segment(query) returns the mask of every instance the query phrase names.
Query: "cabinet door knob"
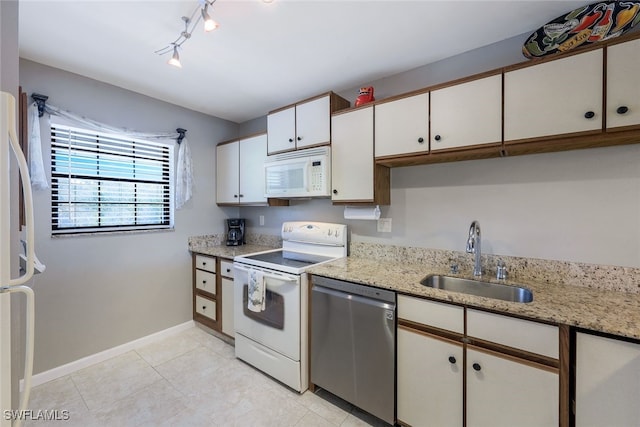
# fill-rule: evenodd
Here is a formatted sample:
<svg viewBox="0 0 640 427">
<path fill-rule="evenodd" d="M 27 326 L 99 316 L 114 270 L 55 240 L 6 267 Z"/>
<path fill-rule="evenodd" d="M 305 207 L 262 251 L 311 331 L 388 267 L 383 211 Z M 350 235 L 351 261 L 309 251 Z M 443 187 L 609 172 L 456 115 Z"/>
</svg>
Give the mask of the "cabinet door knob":
<svg viewBox="0 0 640 427">
<path fill-rule="evenodd" d="M 479 372 L 481 370 L 481 366 L 477 363 L 474 363 L 472 366 L 474 370 Z"/>
<path fill-rule="evenodd" d="M 289 142 L 292 143 L 290 142 L 294 142 L 293 138 L 289 138 Z"/>
<path fill-rule="evenodd" d="M 629 110 L 627 106 L 621 106 L 617 108 L 616 112 L 621 115 L 624 114 L 626 114 L 628 111 Z"/>
<path fill-rule="evenodd" d="M 242 194 L 240 194 L 239 197 L 244 197 L 244 195 Z"/>
<path fill-rule="evenodd" d="M 230 273 L 231 269 L 227 268 L 226 271 L 228 273 Z"/>
<path fill-rule="evenodd" d="M 206 306 L 204 304 L 202 307 L 203 310 L 206 310 Z"/>
<path fill-rule="evenodd" d="M 595 113 L 592 111 L 587 111 L 584 115 L 584 117 L 588 119 L 593 119 L 591 118 L 595 117 Z"/>
<path fill-rule="evenodd" d="M 236 194 L 234 194 L 234 198 L 238 198 L 238 195 Z"/>
<path fill-rule="evenodd" d="M 450 356 L 448 359 L 448 360 L 451 364 L 455 364 L 456 362 L 456 358 L 454 356 Z"/>
<path fill-rule="evenodd" d="M 420 137 L 419 136 L 418 141 L 419 143 L 423 143 L 424 142 L 424 138 Z"/>
<path fill-rule="evenodd" d="M 202 262 L 202 265 L 205 266 L 206 266 L 207 263 L 206 262 Z"/>
<path fill-rule="evenodd" d="M 205 284 L 206 284 L 206 280 L 203 280 L 202 283 Z"/>
<path fill-rule="evenodd" d="M 332 193 L 334 194 L 338 194 L 338 190 L 337 189 L 333 189 Z"/>
<path fill-rule="evenodd" d="M 297 139 L 299 141 L 303 140 L 302 139 L 302 137 L 298 136 Z"/>
<path fill-rule="evenodd" d="M 435 135 L 434 138 L 434 140 L 439 141 L 441 140 L 441 136 L 439 135 Z"/>
</svg>

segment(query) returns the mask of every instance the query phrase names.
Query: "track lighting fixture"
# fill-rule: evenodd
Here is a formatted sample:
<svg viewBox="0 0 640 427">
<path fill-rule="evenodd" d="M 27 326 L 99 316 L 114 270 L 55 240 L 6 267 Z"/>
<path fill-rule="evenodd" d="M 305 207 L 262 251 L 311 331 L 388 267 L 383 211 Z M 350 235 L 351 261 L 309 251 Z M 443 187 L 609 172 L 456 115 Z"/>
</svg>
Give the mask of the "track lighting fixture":
<svg viewBox="0 0 640 427">
<path fill-rule="evenodd" d="M 184 30 L 179 34 L 178 38 L 163 48 L 154 52 L 160 55 L 162 55 L 173 52 L 168 64 L 181 68 L 182 67 L 179 58 L 178 48 L 190 38 L 195 28 L 201 19 L 204 21 L 204 31 L 209 32 L 218 28 L 219 24 L 211 18 L 208 12 L 208 8 L 214 4 L 216 0 L 198 0 L 199 5 L 195 9 L 190 17 L 183 16 L 182 19 L 184 23 Z"/>
<path fill-rule="evenodd" d="M 194 10 L 190 17 L 183 16 L 181 19 L 184 23 L 184 29 L 176 39 L 163 48 L 155 51 L 156 54 L 163 55 L 172 52 L 172 56 L 167 63 L 182 69 L 178 51 L 185 42 L 190 38 L 201 19 L 204 25 L 204 31 L 209 32 L 218 28 L 219 24 L 211 17 L 209 8 L 218 0 L 198 0 L 198 5 Z M 270 3 L 274 0 L 262 0 L 263 3 Z"/>
</svg>

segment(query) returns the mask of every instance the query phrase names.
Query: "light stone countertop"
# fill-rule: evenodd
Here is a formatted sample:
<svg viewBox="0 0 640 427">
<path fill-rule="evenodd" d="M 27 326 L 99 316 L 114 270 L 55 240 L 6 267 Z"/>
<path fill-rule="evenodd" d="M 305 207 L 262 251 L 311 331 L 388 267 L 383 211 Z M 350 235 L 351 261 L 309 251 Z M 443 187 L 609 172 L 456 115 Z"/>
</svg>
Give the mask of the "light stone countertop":
<svg viewBox="0 0 640 427">
<path fill-rule="evenodd" d="M 431 274 L 451 275 L 448 270 L 436 267 L 431 267 L 426 263 L 411 263 L 349 256 L 349 257 L 312 267 L 307 271 L 312 274 L 388 289 L 405 294 L 424 297 L 435 300 L 474 307 L 536 320 L 573 326 L 630 338 L 640 339 L 640 294 L 590 288 L 563 284 L 543 283 L 532 281 L 499 281 L 491 276 L 483 276 L 483 280 L 496 283 L 515 284 L 528 288 L 533 292 L 534 300 L 530 303 L 515 303 L 436 289 L 420 285 L 420 280 Z M 469 278 L 474 278 L 464 272 L 455 276 Z"/>
</svg>

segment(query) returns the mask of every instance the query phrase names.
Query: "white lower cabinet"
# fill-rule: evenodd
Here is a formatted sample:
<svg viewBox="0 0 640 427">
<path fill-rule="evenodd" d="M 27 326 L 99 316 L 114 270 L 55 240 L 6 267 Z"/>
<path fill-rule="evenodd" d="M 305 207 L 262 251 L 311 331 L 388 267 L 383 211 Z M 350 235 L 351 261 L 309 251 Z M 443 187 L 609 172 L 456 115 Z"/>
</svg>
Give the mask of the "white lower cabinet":
<svg viewBox="0 0 640 427">
<path fill-rule="evenodd" d="M 617 427 L 640 426 L 640 407 L 639 403 L 640 389 L 640 345 L 619 340 L 581 333 L 576 333 L 576 368 L 575 423 L 576 427 L 604 426 Z"/>
<path fill-rule="evenodd" d="M 550 368 L 542 368 L 525 361 L 490 354 L 468 347 L 467 352 L 467 381 L 466 385 L 467 401 L 466 405 L 467 427 L 526 427 L 559 426 L 559 375 Z"/>
<path fill-rule="evenodd" d="M 463 426 L 463 348 L 461 344 L 411 329 L 399 327 L 397 337 L 398 342 L 397 367 L 397 415 L 399 420 L 412 426 Z"/>
<path fill-rule="evenodd" d="M 397 366 L 397 417 L 400 424 L 416 427 L 436 426 L 441 427 L 556 427 L 567 423 L 560 420 L 560 392 L 559 356 L 544 356 L 545 349 L 559 344 L 557 327 L 485 312 L 459 306 L 398 295 Z M 521 341 L 512 338 L 517 331 L 536 342 L 534 346 L 522 346 Z M 507 326 L 518 329 L 512 333 L 504 333 Z"/>
</svg>

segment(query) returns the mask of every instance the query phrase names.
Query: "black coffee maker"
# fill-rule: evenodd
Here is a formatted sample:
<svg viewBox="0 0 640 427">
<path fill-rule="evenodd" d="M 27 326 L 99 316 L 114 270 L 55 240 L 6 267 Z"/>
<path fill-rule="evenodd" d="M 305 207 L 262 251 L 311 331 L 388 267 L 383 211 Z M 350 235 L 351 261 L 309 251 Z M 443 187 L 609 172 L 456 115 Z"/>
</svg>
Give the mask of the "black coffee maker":
<svg viewBox="0 0 640 427">
<path fill-rule="evenodd" d="M 226 219 L 227 227 L 227 237 L 226 246 L 237 246 L 245 244 L 245 219 L 238 218 Z"/>
</svg>

